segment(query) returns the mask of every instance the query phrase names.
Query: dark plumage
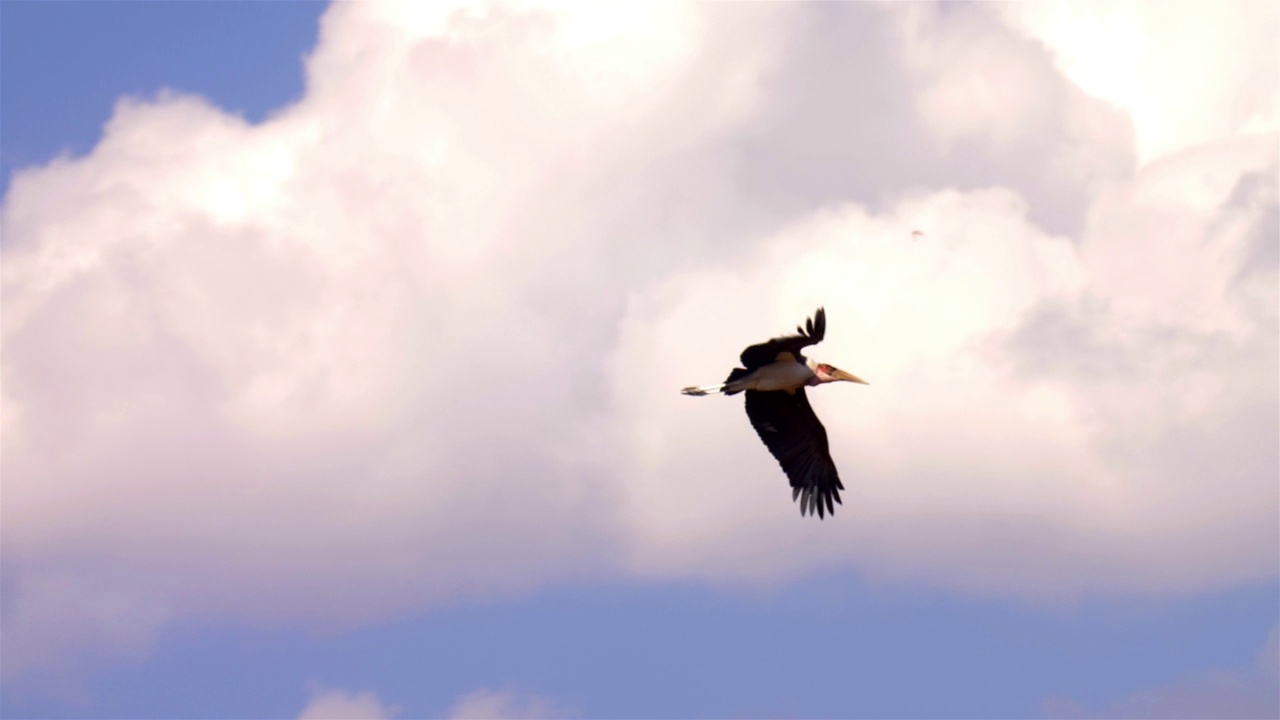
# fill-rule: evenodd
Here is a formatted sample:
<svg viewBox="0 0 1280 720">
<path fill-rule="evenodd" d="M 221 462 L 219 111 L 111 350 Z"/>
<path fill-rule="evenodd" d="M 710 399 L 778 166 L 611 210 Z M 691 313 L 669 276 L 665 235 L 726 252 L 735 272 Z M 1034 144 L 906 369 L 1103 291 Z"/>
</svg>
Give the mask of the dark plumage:
<svg viewBox="0 0 1280 720">
<path fill-rule="evenodd" d="M 825 512 L 834 513 L 833 501 L 842 504 L 839 491 L 844 489 L 829 451 L 828 438 L 824 427 L 808 402 L 804 388 L 799 388 L 792 394 L 782 391 L 747 391 L 745 405 L 749 419 L 761 439 L 787 475 L 793 490 L 793 501 L 799 498 L 801 514 L 816 512 L 821 520 Z"/>
<path fill-rule="evenodd" d="M 803 348 L 819 343 L 824 339 L 826 326 L 825 308 L 819 307 L 812 319 L 807 319 L 805 327 L 797 326 L 797 334 L 793 335 L 777 337 L 765 342 L 750 346 L 741 353 L 740 360 L 748 371 L 754 370 L 774 362 L 780 352 L 790 352 L 794 357 L 796 362 L 805 363 L 806 359 L 801 352 Z"/>
</svg>

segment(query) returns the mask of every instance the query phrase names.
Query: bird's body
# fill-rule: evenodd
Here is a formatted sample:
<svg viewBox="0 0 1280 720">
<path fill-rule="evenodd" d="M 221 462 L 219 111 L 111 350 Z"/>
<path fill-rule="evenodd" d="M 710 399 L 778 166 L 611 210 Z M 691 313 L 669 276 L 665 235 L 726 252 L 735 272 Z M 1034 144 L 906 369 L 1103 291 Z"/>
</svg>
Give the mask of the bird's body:
<svg viewBox="0 0 1280 720">
<path fill-rule="evenodd" d="M 745 377 L 738 381 L 743 389 L 758 391 L 791 391 L 809 384 L 816 376 L 807 363 L 800 363 L 791 358 L 788 353 L 782 353 L 783 359 L 758 368 Z"/>
<path fill-rule="evenodd" d="M 739 357 L 744 367 L 734 369 L 723 384 L 684 388 L 681 393 L 698 396 L 719 392 L 728 395 L 745 392 L 747 414 L 756 432 L 787 475 L 793 490 L 793 499 L 799 499 L 801 514 L 816 512 L 820 519 L 834 511 L 834 503 L 840 503 L 839 490 L 844 489 L 830 455 L 826 431 L 809 404 L 804 387 L 839 381 L 867 384 L 863 380 L 832 366 L 806 359 L 800 350 L 823 340 L 825 333 L 825 310 L 820 308 L 796 335 L 780 337 L 748 347 Z"/>
</svg>

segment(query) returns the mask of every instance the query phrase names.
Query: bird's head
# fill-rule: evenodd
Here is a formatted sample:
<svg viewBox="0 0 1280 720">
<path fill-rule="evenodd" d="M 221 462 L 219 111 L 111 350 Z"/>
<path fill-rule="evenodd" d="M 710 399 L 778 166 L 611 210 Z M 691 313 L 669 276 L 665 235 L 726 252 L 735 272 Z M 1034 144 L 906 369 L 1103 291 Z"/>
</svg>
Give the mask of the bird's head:
<svg viewBox="0 0 1280 720">
<path fill-rule="evenodd" d="M 867 385 L 866 381 L 856 376 L 825 363 L 815 363 L 812 368 L 818 382 L 821 383 L 844 381 Z"/>
</svg>

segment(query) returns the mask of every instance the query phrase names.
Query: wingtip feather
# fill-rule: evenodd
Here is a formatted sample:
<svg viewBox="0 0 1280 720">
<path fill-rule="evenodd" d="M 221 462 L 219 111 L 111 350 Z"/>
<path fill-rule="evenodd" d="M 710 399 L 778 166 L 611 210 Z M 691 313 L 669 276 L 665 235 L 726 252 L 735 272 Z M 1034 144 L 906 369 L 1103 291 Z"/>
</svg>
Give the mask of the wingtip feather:
<svg viewBox="0 0 1280 720">
<path fill-rule="evenodd" d="M 798 500 L 798 508 L 802 517 L 816 515 L 821 521 L 827 515 L 835 516 L 835 504 L 843 504 L 838 492 L 834 488 L 829 491 L 820 489 L 816 487 L 801 486 L 792 488 L 793 503 Z"/>
</svg>

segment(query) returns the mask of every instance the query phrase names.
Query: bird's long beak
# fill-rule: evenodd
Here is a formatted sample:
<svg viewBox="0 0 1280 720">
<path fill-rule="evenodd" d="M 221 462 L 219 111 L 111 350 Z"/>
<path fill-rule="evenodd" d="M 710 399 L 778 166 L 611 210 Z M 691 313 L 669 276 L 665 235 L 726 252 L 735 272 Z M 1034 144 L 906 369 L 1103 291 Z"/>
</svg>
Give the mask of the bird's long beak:
<svg viewBox="0 0 1280 720">
<path fill-rule="evenodd" d="M 850 373 L 835 368 L 832 374 L 834 379 L 841 381 L 846 381 L 860 384 L 869 385 L 868 382 Z"/>
</svg>

